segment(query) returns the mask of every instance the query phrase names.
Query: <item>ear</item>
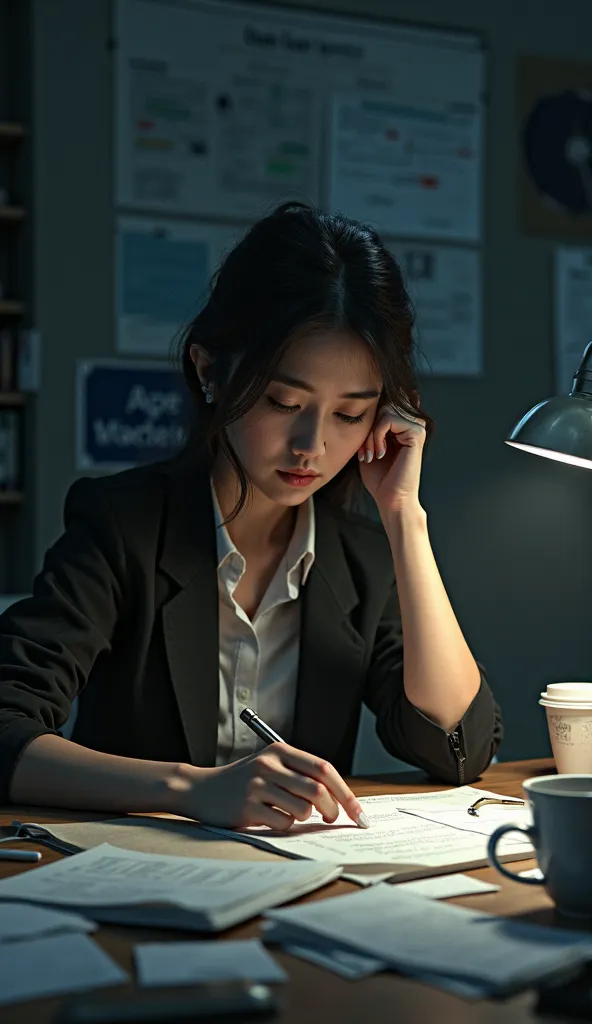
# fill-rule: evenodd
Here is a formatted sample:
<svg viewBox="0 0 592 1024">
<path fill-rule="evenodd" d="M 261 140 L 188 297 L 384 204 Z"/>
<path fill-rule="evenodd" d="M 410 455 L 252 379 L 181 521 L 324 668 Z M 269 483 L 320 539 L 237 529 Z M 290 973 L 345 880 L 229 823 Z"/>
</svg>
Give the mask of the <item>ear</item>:
<svg viewBox="0 0 592 1024">
<path fill-rule="evenodd" d="M 207 384 L 207 370 L 211 363 L 211 359 L 205 349 L 195 343 L 190 346 L 189 351 L 190 357 L 196 369 L 197 374 L 201 384 Z"/>
</svg>

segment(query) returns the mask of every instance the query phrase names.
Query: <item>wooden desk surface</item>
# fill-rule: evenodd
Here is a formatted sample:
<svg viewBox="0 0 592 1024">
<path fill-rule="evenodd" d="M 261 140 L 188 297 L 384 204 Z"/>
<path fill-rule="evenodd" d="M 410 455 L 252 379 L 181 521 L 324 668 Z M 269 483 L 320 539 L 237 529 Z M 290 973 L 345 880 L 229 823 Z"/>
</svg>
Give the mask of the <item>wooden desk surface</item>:
<svg viewBox="0 0 592 1024">
<path fill-rule="evenodd" d="M 523 1024 L 541 1020 L 533 1012 L 534 996 L 532 992 L 504 1001 L 470 1002 L 389 972 L 360 981 L 350 982 L 324 970 L 274 950 L 274 954 L 289 974 L 289 982 L 280 987 L 284 1010 L 276 1020 L 280 1024 L 325 1024 L 328 1020 L 348 1024 L 372 1023 L 431 1024 L 435 1021 L 453 1021 L 458 1024 Z M 502 886 L 500 892 L 456 899 L 451 902 L 488 912 L 516 917 L 526 921 L 548 924 L 554 924 L 553 906 L 542 888 L 506 881 L 490 867 L 467 872 L 484 880 L 493 881 Z M 193 937 L 186 932 L 142 928 L 103 926 L 94 936 L 101 946 L 133 976 L 132 949 L 135 943 L 145 941 L 187 940 Z M 521 783 L 525 778 L 554 772 L 553 761 L 539 760 L 496 764 L 486 771 L 477 786 L 515 797 L 521 796 Z M 420 772 L 352 780 L 352 787 L 359 796 L 436 790 L 444 787 L 430 784 Z M 107 818 L 115 815 L 15 806 L 0 808 L 0 833 L 10 834 L 9 825 L 15 819 L 50 823 Z M 53 1020 L 63 999 L 50 998 L 2 1008 L 0 1014 L 3 1024 L 43 1024 Z M 258 919 L 225 932 L 222 940 L 256 937 L 260 932 Z M 323 898 L 359 890 L 350 883 L 339 881 L 306 899 Z M 0 878 L 35 868 L 16 863 L 0 863 Z M 43 851 L 43 864 L 59 859 L 61 855 L 44 846 L 31 843 L 26 847 Z M 534 866 L 535 861 L 521 861 L 519 870 Z"/>
</svg>

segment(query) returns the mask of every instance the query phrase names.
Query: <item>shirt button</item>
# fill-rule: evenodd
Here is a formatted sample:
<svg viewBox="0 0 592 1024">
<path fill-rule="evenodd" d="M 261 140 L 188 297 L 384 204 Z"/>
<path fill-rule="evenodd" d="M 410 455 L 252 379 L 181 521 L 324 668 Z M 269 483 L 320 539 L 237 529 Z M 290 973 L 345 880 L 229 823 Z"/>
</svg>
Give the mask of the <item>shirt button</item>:
<svg viewBox="0 0 592 1024">
<path fill-rule="evenodd" d="M 238 690 L 238 695 L 241 700 L 244 701 L 248 700 L 250 696 L 250 689 L 243 687 Z"/>
</svg>

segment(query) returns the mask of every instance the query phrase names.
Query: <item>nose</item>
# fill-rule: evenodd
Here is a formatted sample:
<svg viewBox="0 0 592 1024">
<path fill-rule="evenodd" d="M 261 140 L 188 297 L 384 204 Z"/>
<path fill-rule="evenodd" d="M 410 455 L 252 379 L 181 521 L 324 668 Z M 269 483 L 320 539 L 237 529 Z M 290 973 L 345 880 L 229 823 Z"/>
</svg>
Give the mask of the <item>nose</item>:
<svg viewBox="0 0 592 1024">
<path fill-rule="evenodd" d="M 292 453 L 310 459 L 318 458 L 325 453 L 325 443 L 323 439 L 322 421 L 320 416 L 307 415 L 298 418 L 291 440 Z"/>
</svg>

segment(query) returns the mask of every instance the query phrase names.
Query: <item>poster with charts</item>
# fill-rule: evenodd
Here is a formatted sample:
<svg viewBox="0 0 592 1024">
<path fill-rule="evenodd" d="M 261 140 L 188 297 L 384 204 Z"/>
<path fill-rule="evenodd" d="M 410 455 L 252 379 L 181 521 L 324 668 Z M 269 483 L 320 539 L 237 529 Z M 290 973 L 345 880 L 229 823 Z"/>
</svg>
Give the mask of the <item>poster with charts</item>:
<svg viewBox="0 0 592 1024">
<path fill-rule="evenodd" d="M 555 394 L 566 395 L 571 391 L 574 376 L 587 345 L 592 339 L 592 248 L 559 247 L 555 253 L 554 275 L 555 279 L 555 375 L 556 381 Z"/>
<path fill-rule="evenodd" d="M 482 307 L 480 257 L 478 251 L 465 247 L 420 245 L 414 242 L 387 243 L 400 266 L 416 312 L 416 334 L 420 355 L 419 365 L 422 373 L 431 376 L 455 376 L 470 377 L 482 375 L 483 369 Z"/>
<path fill-rule="evenodd" d="M 479 106 L 469 100 L 449 102 L 445 96 L 429 103 L 401 103 L 394 98 L 353 96 L 334 97 L 332 108 L 329 205 L 346 215 L 373 224 L 384 235 L 443 238 L 468 242 L 477 242 L 481 234 L 481 122 Z"/>
<path fill-rule="evenodd" d="M 207 0 L 116 0 L 114 7 L 115 194 L 117 206 L 132 210 L 251 221 L 285 199 L 303 199 L 326 206 L 331 203 L 334 97 L 391 102 L 408 111 L 405 135 L 418 150 L 412 166 L 426 176 L 445 175 L 441 193 L 447 204 L 457 182 L 462 179 L 469 208 L 464 214 L 457 205 L 447 212 L 458 222 L 455 228 L 447 220 L 441 233 L 446 237 L 475 238 L 480 228 L 476 213 L 484 89 L 485 53 L 482 40 L 474 34 L 267 6 Z M 424 215 L 417 200 L 413 220 L 422 235 L 443 216 L 444 201 Z M 472 153 L 461 157 L 456 151 L 463 147 Z M 338 168 L 338 184 L 344 175 L 341 162 Z M 432 125 L 425 112 L 441 120 Z"/>
<path fill-rule="evenodd" d="M 169 356 L 183 328 L 200 309 L 206 298 L 211 277 L 224 255 L 241 236 L 245 230 L 173 220 L 128 216 L 117 219 L 116 259 L 116 347 L 120 353 Z"/>
</svg>

